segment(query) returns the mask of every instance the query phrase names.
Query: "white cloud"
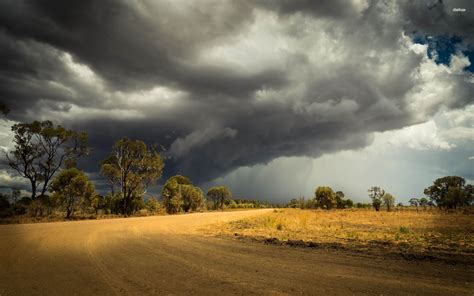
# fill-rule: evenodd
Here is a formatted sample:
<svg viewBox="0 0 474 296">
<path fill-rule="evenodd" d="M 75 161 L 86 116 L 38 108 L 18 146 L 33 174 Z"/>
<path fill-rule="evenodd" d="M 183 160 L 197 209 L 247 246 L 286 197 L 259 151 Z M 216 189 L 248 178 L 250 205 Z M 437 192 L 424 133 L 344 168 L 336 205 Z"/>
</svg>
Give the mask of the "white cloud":
<svg viewBox="0 0 474 296">
<path fill-rule="evenodd" d="M 448 142 L 440 135 L 439 129 L 434 121 L 430 120 L 428 122 L 403 128 L 402 130 L 389 131 L 381 133 L 377 133 L 375 137 L 375 146 L 378 150 L 382 146 L 390 145 L 398 148 L 402 148 L 406 147 L 411 149 L 420 150 L 436 150 L 434 149 L 447 150 L 456 147 L 456 145 Z"/>
</svg>

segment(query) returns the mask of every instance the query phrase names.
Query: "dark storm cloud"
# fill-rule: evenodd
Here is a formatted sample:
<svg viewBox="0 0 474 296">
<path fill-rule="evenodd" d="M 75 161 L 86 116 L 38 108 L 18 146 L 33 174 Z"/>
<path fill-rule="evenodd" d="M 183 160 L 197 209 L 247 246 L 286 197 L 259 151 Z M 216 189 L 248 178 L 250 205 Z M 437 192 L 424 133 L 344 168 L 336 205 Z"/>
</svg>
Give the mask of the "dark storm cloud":
<svg viewBox="0 0 474 296">
<path fill-rule="evenodd" d="M 1 8 L 2 27 L 10 34 L 22 39 L 31 39 L 48 44 L 72 54 L 80 62 L 89 65 L 115 89 L 139 89 L 151 87 L 157 83 L 172 84 L 192 90 L 231 93 L 250 91 L 255 90 L 261 84 L 269 84 L 279 83 L 284 79 L 280 73 L 270 71 L 244 76 L 231 70 L 217 67 L 202 67 L 195 69 L 192 64 L 192 59 L 196 52 L 207 45 L 230 37 L 252 20 L 252 8 L 244 1 L 222 3 L 218 2 L 202 7 L 196 3 L 187 5 L 191 6 L 184 15 L 178 11 L 172 11 L 172 4 L 162 1 L 133 3 L 125 1 L 75 1 L 71 3 L 62 1 L 19 1 L 11 5 L 4 2 Z"/>
<path fill-rule="evenodd" d="M 423 24 L 422 15 L 432 19 L 431 10 L 408 3 L 359 1 L 229 1 L 178 3 L 171 1 L 6 1 L 0 3 L 0 97 L 12 108 L 11 119 L 21 121 L 50 118 L 72 128 L 87 130 L 94 153 L 82 163 L 91 172 L 98 172 L 98 163 L 108 152 L 116 139 L 126 136 L 164 145 L 167 149 L 166 175 L 180 172 L 199 182 L 216 178 L 239 167 L 265 163 L 282 156 L 319 156 L 328 152 L 361 148 L 371 142 L 370 132 L 396 129 L 425 120 L 441 107 L 459 108 L 472 100 L 472 84 L 465 73 L 436 73 L 429 79 L 421 76 L 422 64 L 427 63 L 425 56 L 410 49 L 409 35 L 415 28 L 428 34 L 451 32 L 442 27 L 433 32 Z M 435 79 L 446 82 L 449 87 L 458 89 L 446 103 L 442 100 L 423 101 L 430 89 L 426 84 Z M 471 32 L 458 26 L 459 36 L 466 36 Z M 454 16 L 447 14 L 444 18 L 451 20 Z M 471 21 L 463 19 L 463 26 Z"/>
<path fill-rule="evenodd" d="M 334 18 L 353 17 L 358 11 L 357 7 L 352 1 L 336 0 L 321 0 L 317 1 L 307 0 L 283 0 L 279 1 L 261 0 L 256 2 L 263 7 L 277 11 L 281 15 L 289 15 L 295 13 L 299 13 L 308 14 L 320 17 L 330 17 Z"/>
</svg>

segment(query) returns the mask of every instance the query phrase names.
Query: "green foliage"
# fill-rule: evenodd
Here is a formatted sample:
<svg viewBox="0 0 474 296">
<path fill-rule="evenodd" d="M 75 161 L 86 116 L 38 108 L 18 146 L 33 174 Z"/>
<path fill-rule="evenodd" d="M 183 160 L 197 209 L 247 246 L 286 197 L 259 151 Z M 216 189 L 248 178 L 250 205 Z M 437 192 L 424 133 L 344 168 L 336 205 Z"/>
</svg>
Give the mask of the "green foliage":
<svg viewBox="0 0 474 296">
<path fill-rule="evenodd" d="M 432 205 L 432 204 L 427 198 L 423 197 L 424 198 L 420 198 L 419 201 L 419 205 L 423 207 L 426 210 L 427 207 Z"/>
<path fill-rule="evenodd" d="M 345 195 L 342 191 L 338 191 L 335 193 L 336 199 L 336 207 L 339 209 L 344 209 L 346 205 L 344 197 L 345 197 Z"/>
<path fill-rule="evenodd" d="M 409 200 L 409 204 L 412 206 L 415 206 L 417 209 L 420 204 L 420 199 L 416 198 L 412 198 Z"/>
<path fill-rule="evenodd" d="M 207 195 L 213 202 L 213 209 L 222 209 L 224 205 L 225 200 L 228 198 L 232 197 L 232 194 L 228 188 L 224 186 L 215 186 L 217 187 L 213 187 L 208 190 Z"/>
<path fill-rule="evenodd" d="M 27 212 L 28 215 L 34 217 L 42 217 L 42 216 L 51 214 L 53 210 L 57 205 L 56 200 L 55 198 L 52 198 L 47 195 L 39 195 L 36 199 L 32 200 L 30 204 L 28 205 Z"/>
<path fill-rule="evenodd" d="M 51 183 L 50 189 L 53 193 L 53 197 L 58 199 L 65 208 L 66 210 L 66 218 L 70 218 L 74 213 L 80 203 L 84 203 L 91 200 L 95 191 L 94 186 L 88 179 L 85 173 L 75 168 L 70 168 L 62 171 L 57 175 Z"/>
<path fill-rule="evenodd" d="M 182 185 L 180 186 L 181 190 L 181 196 L 183 200 L 183 208 L 184 212 L 195 211 L 200 208 L 204 207 L 204 196 L 202 190 L 198 187 L 196 187 L 192 185 Z"/>
<path fill-rule="evenodd" d="M 186 176 L 176 175 L 169 178 L 166 182 L 162 189 L 163 204 L 167 213 L 172 214 L 180 212 L 183 207 L 183 199 L 181 195 L 181 185 L 192 185 L 191 181 Z"/>
<path fill-rule="evenodd" d="M 104 202 L 103 200 L 104 205 L 103 208 L 106 214 L 120 214 L 123 209 L 122 204 L 122 197 L 120 193 L 109 193 L 104 196 Z"/>
<path fill-rule="evenodd" d="M 457 176 L 445 176 L 447 177 L 440 178 L 434 181 L 433 185 L 429 187 L 424 190 L 424 194 L 428 196 L 438 207 L 445 209 L 455 209 L 459 207 L 468 206 L 472 204 L 474 199 L 473 192 L 473 186 L 469 184 L 465 185 L 465 179 L 461 177 Z"/>
<path fill-rule="evenodd" d="M 321 208 L 329 210 L 335 207 L 337 203 L 336 196 L 334 192 L 330 187 L 326 186 L 321 186 L 316 188 L 315 193 L 315 200 L 317 203 Z"/>
<path fill-rule="evenodd" d="M 0 218 L 3 218 L 11 216 L 13 214 L 10 207 L 10 204 L 8 200 L 9 199 L 8 195 L 7 195 L 0 193 Z"/>
<path fill-rule="evenodd" d="M 159 211 L 161 207 L 161 206 L 157 199 L 153 197 L 151 197 L 147 199 L 145 203 L 145 207 L 149 213 L 153 214 Z"/>
<path fill-rule="evenodd" d="M 395 204 L 395 198 L 392 194 L 388 193 L 385 193 L 382 197 L 383 204 L 387 209 L 387 211 L 391 211 Z"/>
<path fill-rule="evenodd" d="M 295 198 L 291 199 L 289 203 L 286 206 L 286 207 L 291 208 L 299 208 L 304 209 L 307 204 L 304 197 L 302 197 L 297 199 Z M 314 202 L 312 202 L 312 205 L 314 205 Z"/>
<path fill-rule="evenodd" d="M 369 195 L 369 196 L 372 200 L 372 204 L 375 210 L 378 211 L 379 211 L 382 204 L 382 198 L 386 192 L 380 187 L 375 186 L 368 189 Z"/>
<path fill-rule="evenodd" d="M 379 199 L 374 199 L 372 203 L 372 205 L 376 211 L 379 211 L 382 204 L 382 201 Z"/>
<path fill-rule="evenodd" d="M 350 199 L 346 199 L 348 200 L 345 200 L 345 208 L 352 208 L 354 206 L 354 202 Z"/>
<path fill-rule="evenodd" d="M 267 208 L 271 206 L 266 202 L 263 202 L 258 200 L 241 198 L 227 198 L 224 202 L 225 207 L 234 209 L 239 208 L 245 209 L 250 208 Z"/>
<path fill-rule="evenodd" d="M 41 195 L 45 195 L 50 181 L 54 175 L 67 160 L 74 159 L 87 154 L 88 150 L 86 145 L 87 141 L 87 134 L 83 132 L 78 132 L 66 129 L 59 125 L 55 126 L 51 121 L 45 121 L 41 122 L 35 121 L 32 123 L 19 123 L 12 126 L 12 130 L 14 134 L 14 150 L 7 154 L 8 161 L 9 165 L 23 177 L 30 181 L 32 194 L 32 199 L 36 198 L 38 189 L 42 183 Z"/>
<path fill-rule="evenodd" d="M 186 176 L 177 175 L 169 178 L 163 187 L 162 192 L 163 204 L 165 208 L 167 213 L 171 214 L 176 213 L 183 211 L 184 212 L 195 211 L 200 208 L 204 206 L 204 198 L 203 193 L 201 189 L 192 185 L 191 181 Z"/>
<path fill-rule="evenodd" d="M 403 227 L 403 226 L 399 228 L 399 232 L 401 233 L 405 233 L 403 234 L 409 233 L 409 229 L 407 227 Z"/>
<path fill-rule="evenodd" d="M 122 138 L 114 144 L 112 154 L 102 161 L 101 168 L 101 172 L 109 181 L 112 187 L 117 186 L 120 188 L 122 203 L 122 213 L 128 215 L 134 213 L 143 201 L 142 197 L 149 185 L 153 183 L 161 177 L 164 166 L 163 160 L 159 154 L 154 148 L 149 149 L 143 141 L 137 140 L 133 140 L 126 138 Z"/>
<path fill-rule="evenodd" d="M 15 215 L 21 215 L 26 214 L 29 207 L 32 201 L 33 200 L 29 197 L 25 197 L 27 196 L 23 197 L 17 201 L 16 202 L 13 206 L 13 210 Z"/>
</svg>

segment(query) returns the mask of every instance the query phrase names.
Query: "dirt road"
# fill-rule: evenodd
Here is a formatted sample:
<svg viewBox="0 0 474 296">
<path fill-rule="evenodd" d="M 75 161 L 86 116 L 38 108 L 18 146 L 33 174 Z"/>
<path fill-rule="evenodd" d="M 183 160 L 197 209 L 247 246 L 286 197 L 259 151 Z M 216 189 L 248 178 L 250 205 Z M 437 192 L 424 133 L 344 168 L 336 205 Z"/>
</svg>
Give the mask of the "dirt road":
<svg viewBox="0 0 474 296">
<path fill-rule="evenodd" d="M 356 295 L 360 294 L 389 295 L 393 294 L 446 295 L 474 295 L 473 268 L 429 262 L 412 262 L 396 259 L 371 258 L 363 255 L 352 255 L 345 252 L 291 248 L 243 242 L 222 238 L 206 237 L 199 233 L 198 229 L 210 223 L 242 218 L 263 213 L 269 210 L 208 213 L 172 216 L 16 225 L 0 225 L 0 295 L 98 295 L 194 294 L 205 295 L 230 294 L 267 294 Z"/>
</svg>

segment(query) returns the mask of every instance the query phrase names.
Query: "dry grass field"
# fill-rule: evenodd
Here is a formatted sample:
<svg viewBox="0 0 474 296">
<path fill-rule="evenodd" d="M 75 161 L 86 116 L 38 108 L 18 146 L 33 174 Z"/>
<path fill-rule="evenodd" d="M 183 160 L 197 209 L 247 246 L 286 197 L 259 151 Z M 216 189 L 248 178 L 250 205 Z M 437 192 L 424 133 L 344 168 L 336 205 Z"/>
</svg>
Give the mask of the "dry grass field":
<svg viewBox="0 0 474 296">
<path fill-rule="evenodd" d="M 352 249 L 367 250 L 381 249 L 389 251 L 418 254 L 451 255 L 472 259 L 474 255 L 474 215 L 462 212 L 448 213 L 436 210 L 423 211 L 405 210 L 388 212 L 384 211 L 376 212 L 372 210 L 337 210 L 331 211 L 317 210 L 279 209 L 265 215 L 215 225 L 205 230 L 212 233 L 267 240 L 282 243 L 300 244 L 310 242 L 324 246 L 340 247 Z"/>
</svg>

